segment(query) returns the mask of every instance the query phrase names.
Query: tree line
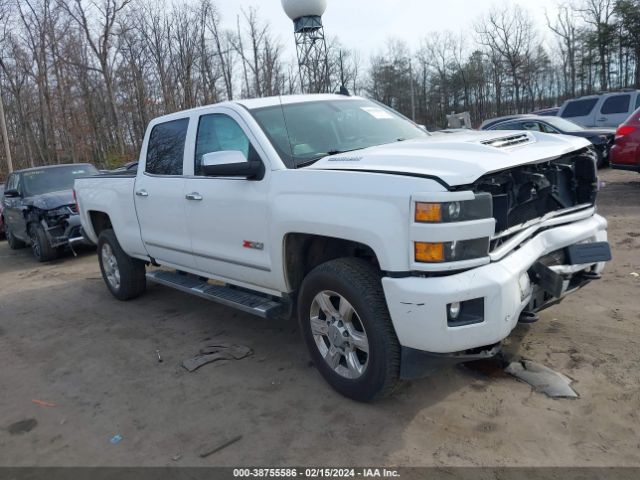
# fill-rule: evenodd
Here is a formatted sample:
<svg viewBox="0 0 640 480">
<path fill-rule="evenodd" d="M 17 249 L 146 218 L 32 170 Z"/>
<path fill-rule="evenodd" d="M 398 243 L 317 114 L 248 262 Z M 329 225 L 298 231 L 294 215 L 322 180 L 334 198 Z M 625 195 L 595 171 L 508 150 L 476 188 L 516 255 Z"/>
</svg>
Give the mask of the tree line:
<svg viewBox="0 0 640 480">
<path fill-rule="evenodd" d="M 158 115 L 225 100 L 296 93 L 300 91 L 297 62 L 284 46 L 283 39 L 255 8 L 241 11 L 237 18 L 222 19 L 215 0 L 173 3 L 163 0 L 0 0 L 0 87 L 7 123 L 9 146 L 15 168 L 70 162 L 91 162 L 103 168 L 112 168 L 134 158 L 141 143 L 147 122 Z M 447 113 L 469 111 L 475 125 L 486 118 L 556 105 L 565 99 L 594 92 L 640 86 L 640 0 L 579 0 L 559 6 L 557 15 L 547 18 L 547 25 L 536 25 L 527 9 L 509 3 L 492 8 L 462 32 L 437 32 L 428 34 L 414 50 L 401 40 L 391 38 L 383 51 L 367 59 L 335 38 L 329 41 L 329 70 L 333 90 L 343 85 L 353 93 L 373 97 L 432 129 L 445 127 Z M 6 162 L 0 162 L 0 179 L 6 175 Z"/>
</svg>

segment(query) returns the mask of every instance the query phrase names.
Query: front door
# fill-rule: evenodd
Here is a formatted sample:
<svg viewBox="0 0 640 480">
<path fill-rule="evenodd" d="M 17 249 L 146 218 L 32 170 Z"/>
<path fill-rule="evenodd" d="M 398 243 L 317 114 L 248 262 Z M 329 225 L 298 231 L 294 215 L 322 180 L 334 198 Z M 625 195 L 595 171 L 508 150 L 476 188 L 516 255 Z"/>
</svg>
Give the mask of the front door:
<svg viewBox="0 0 640 480">
<path fill-rule="evenodd" d="M 11 230 L 12 235 L 17 238 L 24 241 L 28 241 L 28 235 L 26 227 L 26 221 L 24 212 L 23 199 L 24 192 L 21 179 L 20 174 L 14 173 L 9 178 L 4 190 L 16 190 L 20 193 L 21 197 L 3 197 L 4 208 L 5 228 Z"/>
<path fill-rule="evenodd" d="M 188 269 L 195 268 L 188 231 L 185 207 L 185 179 L 183 172 L 186 139 L 189 122 L 189 118 L 185 118 L 157 124 L 152 128 L 147 146 L 145 163 L 139 167 L 145 171 L 138 173 L 134 190 L 135 206 L 140 226 L 142 239 L 148 254 L 160 263 Z"/>
<path fill-rule="evenodd" d="M 186 208 L 194 258 L 199 270 L 220 277 L 245 283 L 269 286 L 271 270 L 269 236 L 269 214 L 267 192 L 270 176 L 268 167 L 264 180 L 252 181 L 242 178 L 217 178 L 205 177 L 201 169 L 202 156 L 210 152 L 240 151 L 247 160 L 260 160 L 259 155 L 247 129 L 243 129 L 242 119 L 231 112 L 202 115 L 199 119 L 194 158 L 194 176 L 186 178 Z"/>
</svg>

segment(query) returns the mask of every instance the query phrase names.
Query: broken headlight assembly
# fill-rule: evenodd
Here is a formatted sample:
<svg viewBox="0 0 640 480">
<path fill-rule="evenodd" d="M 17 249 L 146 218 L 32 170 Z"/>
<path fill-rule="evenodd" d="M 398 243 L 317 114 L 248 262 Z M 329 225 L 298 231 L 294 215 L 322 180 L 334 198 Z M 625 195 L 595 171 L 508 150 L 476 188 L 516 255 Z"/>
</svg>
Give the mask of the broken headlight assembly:
<svg viewBox="0 0 640 480">
<path fill-rule="evenodd" d="M 46 211 L 45 214 L 49 217 L 54 218 L 64 216 L 69 216 L 73 213 L 68 206 L 63 206 L 65 207 L 62 207 Z"/>
<path fill-rule="evenodd" d="M 478 193 L 473 200 L 469 200 L 437 203 L 416 202 L 415 207 L 415 215 L 414 219 L 416 223 L 442 223 L 461 222 L 491 218 L 493 214 L 493 203 L 491 194 L 485 193 Z"/>
</svg>

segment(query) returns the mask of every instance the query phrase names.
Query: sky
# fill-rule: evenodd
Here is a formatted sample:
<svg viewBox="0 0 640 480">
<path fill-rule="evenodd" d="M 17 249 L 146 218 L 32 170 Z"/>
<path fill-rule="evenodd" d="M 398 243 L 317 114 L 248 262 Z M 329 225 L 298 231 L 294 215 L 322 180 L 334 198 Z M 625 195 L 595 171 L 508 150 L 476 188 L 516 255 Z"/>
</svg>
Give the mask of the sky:
<svg viewBox="0 0 640 480">
<path fill-rule="evenodd" d="M 429 32 L 449 30 L 457 34 L 465 31 L 469 31 L 469 43 L 473 42 L 474 31 L 473 24 L 476 19 L 493 6 L 499 7 L 506 4 L 518 4 L 528 10 L 536 23 L 548 38 L 546 25 L 545 10 L 552 19 L 557 11 L 558 0 L 328 0 L 328 7 L 323 19 L 327 37 L 338 36 L 345 47 L 358 49 L 364 61 L 383 49 L 389 37 L 405 40 L 413 48 L 417 48 L 421 41 Z M 217 0 L 217 4 L 221 13 L 224 27 L 233 28 L 241 8 L 257 7 L 260 13 L 260 17 L 268 20 L 290 55 L 294 55 L 293 25 L 282 9 L 280 0 Z"/>
</svg>

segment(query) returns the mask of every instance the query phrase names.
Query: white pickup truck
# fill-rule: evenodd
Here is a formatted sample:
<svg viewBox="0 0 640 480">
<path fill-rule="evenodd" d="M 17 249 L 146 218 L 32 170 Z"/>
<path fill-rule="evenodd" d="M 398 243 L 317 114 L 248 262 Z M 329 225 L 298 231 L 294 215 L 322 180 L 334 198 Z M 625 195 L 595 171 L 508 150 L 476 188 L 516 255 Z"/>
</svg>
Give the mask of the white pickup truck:
<svg viewBox="0 0 640 480">
<path fill-rule="evenodd" d="M 337 95 L 308 95 L 231 102 L 184 111 L 153 120 L 146 133 L 136 172 L 76 179 L 75 191 L 85 236 L 98 245 L 98 259 L 107 288 L 121 301 L 142 295 L 148 280 L 268 318 L 297 315 L 302 335 L 318 370 L 336 390 L 364 402 L 391 392 L 398 380 L 422 377 L 445 362 L 461 362 L 493 355 L 518 322 L 536 322 L 536 313 L 598 277 L 610 256 L 605 219 L 596 214 L 597 172 L 588 141 L 578 138 L 530 132 L 477 132 L 433 136 L 389 108 L 367 99 Z"/>
</svg>

